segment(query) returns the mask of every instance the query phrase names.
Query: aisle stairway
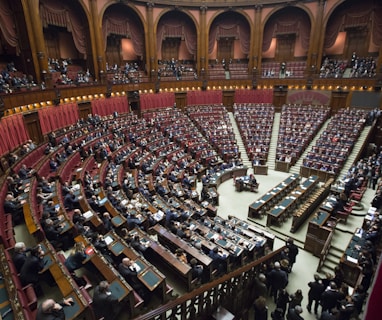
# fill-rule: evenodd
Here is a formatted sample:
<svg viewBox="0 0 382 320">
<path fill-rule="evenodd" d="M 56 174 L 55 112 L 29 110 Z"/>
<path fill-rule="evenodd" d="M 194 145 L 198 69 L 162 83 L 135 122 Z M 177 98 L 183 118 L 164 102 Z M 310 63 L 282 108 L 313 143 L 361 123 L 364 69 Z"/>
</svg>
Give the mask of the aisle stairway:
<svg viewBox="0 0 382 320">
<path fill-rule="evenodd" d="M 297 173 L 295 174 L 299 174 L 300 170 L 301 165 L 302 166 L 304 158 L 307 156 L 308 152 L 309 152 L 313 149 L 311 148 L 316 145 L 316 142 L 324 131 L 325 131 L 327 127 L 330 122 L 330 117 L 323 125 L 319 131 L 315 136 L 311 142 L 307 147 L 301 156 L 295 164 L 295 165 L 291 167 L 289 172 L 292 174 Z"/>
<path fill-rule="evenodd" d="M 353 149 L 346 161 L 340 173 L 338 178 L 341 179 L 344 177 L 357 159 L 359 155 L 366 139 L 372 127 L 370 126 L 366 126 L 361 133 L 358 139 L 354 145 Z"/>
<path fill-rule="evenodd" d="M 242 140 L 238 125 L 237 125 L 236 121 L 232 112 L 228 112 L 229 118 L 231 122 L 232 128 L 233 126 L 233 133 L 234 131 L 236 141 L 241 155 L 241 159 L 242 159 L 244 165 L 249 167 L 250 169 L 252 166 L 251 161 L 249 160 L 243 140 Z"/>
<path fill-rule="evenodd" d="M 274 116 L 274 120 L 272 128 L 272 132 L 268 155 L 267 164 L 269 169 L 273 170 L 275 169 L 276 151 L 278 138 L 279 130 L 279 126 L 281 115 L 282 114 L 277 112 Z"/>
</svg>

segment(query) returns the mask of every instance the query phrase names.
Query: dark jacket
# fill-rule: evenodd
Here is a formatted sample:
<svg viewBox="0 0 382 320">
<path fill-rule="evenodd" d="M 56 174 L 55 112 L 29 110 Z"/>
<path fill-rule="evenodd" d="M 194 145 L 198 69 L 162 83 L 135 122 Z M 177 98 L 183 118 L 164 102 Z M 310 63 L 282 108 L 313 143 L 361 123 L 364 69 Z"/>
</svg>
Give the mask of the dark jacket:
<svg viewBox="0 0 382 320">
<path fill-rule="evenodd" d="M 93 308 L 95 315 L 97 319 L 104 317 L 104 320 L 111 320 L 115 318 L 116 314 L 114 306 L 115 307 L 116 307 L 118 303 L 118 299 L 112 294 L 108 295 L 107 293 L 103 292 L 100 291 L 99 286 L 98 286 L 94 289 L 93 298 Z"/>
</svg>

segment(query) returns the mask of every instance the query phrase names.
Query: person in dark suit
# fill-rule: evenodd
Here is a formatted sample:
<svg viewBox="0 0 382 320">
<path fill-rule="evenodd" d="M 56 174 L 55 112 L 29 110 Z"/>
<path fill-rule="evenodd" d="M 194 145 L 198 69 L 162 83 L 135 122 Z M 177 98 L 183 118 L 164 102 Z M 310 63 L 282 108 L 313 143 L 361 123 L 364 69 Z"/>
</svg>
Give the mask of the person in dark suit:
<svg viewBox="0 0 382 320">
<path fill-rule="evenodd" d="M 279 262 L 275 262 L 274 267 L 269 273 L 267 278 L 271 287 L 271 294 L 274 298 L 275 303 L 276 302 L 278 294 L 280 290 L 285 288 L 288 283 L 288 278 L 287 273 L 283 270 L 281 270 L 281 266 Z"/>
<path fill-rule="evenodd" d="M 30 251 L 30 255 L 26 259 L 20 271 L 20 279 L 23 286 L 25 286 L 28 284 L 32 284 L 37 292 L 36 293 L 41 291 L 39 284 L 39 273 L 44 267 L 44 262 L 43 257 L 45 253 L 40 246 L 35 246 Z"/>
<path fill-rule="evenodd" d="M 67 299 L 63 299 L 62 303 L 57 303 L 55 300 L 51 299 L 47 299 L 40 304 L 37 311 L 36 320 L 62 320 L 66 319 L 65 313 L 63 309 L 65 306 L 69 306 L 73 304 L 73 298 L 69 298 Z"/>
<path fill-rule="evenodd" d="M 291 271 L 293 266 L 293 265 L 296 261 L 296 258 L 299 252 L 298 246 L 294 244 L 294 240 L 292 238 L 288 238 L 286 242 L 286 247 L 290 250 L 288 251 L 289 265 Z"/>
<path fill-rule="evenodd" d="M 338 291 L 337 286 L 334 282 L 330 282 L 329 288 L 324 291 L 321 296 L 321 300 L 322 312 L 326 311 L 330 311 L 332 309 L 337 307 L 341 301 L 345 298 L 344 294 Z"/>
<path fill-rule="evenodd" d="M 110 284 L 106 281 L 101 281 L 98 286 L 95 287 L 93 295 L 93 308 L 95 315 L 96 319 L 104 318 L 104 320 L 111 320 L 115 319 L 119 312 L 120 308 L 118 304 L 118 299 L 110 290 Z"/>
<path fill-rule="evenodd" d="M 149 302 L 150 299 L 148 290 L 145 288 L 138 278 L 139 268 L 132 260 L 126 257 L 121 260 L 123 261 L 118 265 L 118 270 L 119 272 L 124 278 L 133 288 L 142 298 L 145 302 L 145 304 Z"/>
<path fill-rule="evenodd" d="M 20 169 L 18 173 L 19 177 L 23 180 L 27 179 L 31 177 L 32 173 L 31 169 L 27 168 L 28 167 L 24 164 L 23 164 Z"/>
<path fill-rule="evenodd" d="M 20 273 L 21 269 L 25 262 L 27 258 L 27 252 L 31 251 L 29 250 L 31 249 L 27 249 L 25 243 L 23 242 L 17 242 L 14 247 L 14 252 L 12 258 L 14 265 L 18 273 Z"/>
<path fill-rule="evenodd" d="M 266 299 L 262 296 L 260 296 L 255 300 L 254 305 L 254 320 L 267 320 L 268 318 L 268 308 L 266 304 Z"/>
<path fill-rule="evenodd" d="M 210 250 L 209 255 L 209 256 L 212 260 L 212 265 L 213 269 L 217 269 L 218 270 L 218 274 L 221 275 L 226 272 L 227 268 L 227 257 L 226 255 L 222 255 L 217 246 L 212 250 Z"/>
<path fill-rule="evenodd" d="M 6 213 L 7 213 L 11 214 L 13 223 L 15 225 L 19 224 L 23 221 L 24 217 L 23 212 L 23 205 L 26 201 L 24 200 L 18 201 L 14 198 L 12 194 L 7 194 L 5 198 L 3 206 L 5 214 Z"/>
<path fill-rule="evenodd" d="M 287 320 L 303 320 L 303 317 L 301 316 L 302 310 L 301 306 L 298 305 L 294 307 L 296 308 L 289 309 L 289 310 L 287 314 Z"/>
<path fill-rule="evenodd" d="M 321 296 L 325 289 L 324 285 L 321 280 L 318 274 L 314 274 L 314 281 L 309 282 L 308 285 L 310 288 L 308 294 L 308 302 L 307 309 L 310 314 L 313 301 L 314 301 L 314 313 L 317 314 L 318 310 L 318 308 Z"/>
<path fill-rule="evenodd" d="M 79 204 L 80 197 L 78 197 L 74 194 L 73 190 L 70 190 L 68 194 L 65 195 L 64 200 L 64 204 L 65 208 L 66 208 L 70 211 L 76 208 L 79 208 L 80 205 Z"/>
<path fill-rule="evenodd" d="M 64 233 L 62 233 L 63 229 L 63 225 L 61 223 L 57 224 L 55 224 L 53 220 L 51 218 L 47 218 L 45 221 L 45 226 L 43 227 L 45 234 L 46 237 L 56 249 L 57 248 L 61 247 L 63 250 L 67 250 L 72 244 L 72 240 L 71 240 L 69 235 Z"/>
</svg>

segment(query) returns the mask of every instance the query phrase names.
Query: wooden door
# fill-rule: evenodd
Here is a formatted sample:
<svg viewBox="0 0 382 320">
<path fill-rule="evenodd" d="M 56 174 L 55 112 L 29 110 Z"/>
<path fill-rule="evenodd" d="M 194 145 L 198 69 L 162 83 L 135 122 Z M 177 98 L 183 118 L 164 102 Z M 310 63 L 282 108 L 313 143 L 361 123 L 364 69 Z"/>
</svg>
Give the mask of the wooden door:
<svg viewBox="0 0 382 320">
<path fill-rule="evenodd" d="M 230 37 L 226 37 L 224 38 L 220 38 L 218 41 L 218 57 L 219 61 L 222 61 L 224 59 L 227 61 L 234 57 L 234 38 Z"/>
<path fill-rule="evenodd" d="M 87 119 L 89 114 L 93 113 L 92 112 L 91 106 L 91 102 L 88 101 L 88 102 L 79 103 L 78 105 L 79 111 L 79 118 L 82 119 Z"/>
<path fill-rule="evenodd" d="M 276 61 L 280 62 L 287 61 L 292 61 L 294 58 L 294 51 L 296 39 L 296 34 L 286 34 L 284 35 L 279 35 L 277 36 L 276 47 L 276 51 L 275 58 L 276 56 Z"/>
<path fill-rule="evenodd" d="M 116 35 L 111 35 L 107 37 L 106 58 L 107 63 L 108 61 L 109 67 L 112 67 L 116 63 L 118 67 L 122 64 L 121 51 L 121 37 Z"/>
<path fill-rule="evenodd" d="M 169 61 L 173 59 L 178 60 L 180 43 L 181 39 L 179 38 L 167 38 L 163 40 L 162 45 L 162 60 L 167 60 Z"/>
<path fill-rule="evenodd" d="M 345 59 L 347 57 L 351 57 L 353 53 L 354 51 L 358 57 L 364 57 L 368 56 L 368 46 L 370 41 L 369 40 L 369 33 L 368 28 L 364 27 L 366 28 L 350 28 L 346 29 Z"/>
<path fill-rule="evenodd" d="M 44 141 L 40 125 L 38 114 L 37 112 L 33 112 L 33 113 L 24 114 L 23 119 L 28 133 L 31 140 L 35 142 L 37 144 L 39 144 Z"/>
</svg>

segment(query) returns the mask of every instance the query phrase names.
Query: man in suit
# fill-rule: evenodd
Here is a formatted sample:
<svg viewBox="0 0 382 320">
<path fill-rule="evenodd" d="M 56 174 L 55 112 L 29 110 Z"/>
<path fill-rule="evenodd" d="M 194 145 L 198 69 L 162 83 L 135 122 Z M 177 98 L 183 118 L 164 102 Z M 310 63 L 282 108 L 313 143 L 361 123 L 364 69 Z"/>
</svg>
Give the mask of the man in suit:
<svg viewBox="0 0 382 320">
<path fill-rule="evenodd" d="M 75 195 L 73 190 L 70 190 L 68 194 L 65 195 L 64 200 L 64 206 L 70 211 L 76 208 L 80 208 L 79 201 L 81 197 L 82 196 L 78 197 Z"/>
<path fill-rule="evenodd" d="M 69 298 L 67 299 L 63 299 L 62 303 L 57 303 L 55 300 L 51 299 L 47 299 L 40 304 L 37 311 L 36 320 L 62 320 L 66 319 L 64 310 L 62 309 L 66 306 L 69 306 L 73 304 L 73 298 Z"/>
<path fill-rule="evenodd" d="M 329 288 L 324 291 L 321 296 L 321 300 L 322 312 L 327 311 L 329 311 L 338 306 L 339 306 L 340 301 L 341 301 L 345 298 L 344 294 L 338 291 L 337 286 L 335 282 L 330 282 L 329 287 Z"/>
<path fill-rule="evenodd" d="M 314 300 L 315 303 L 314 308 L 314 312 L 316 315 L 318 311 L 318 307 L 320 300 L 321 296 L 325 289 L 324 285 L 321 280 L 318 274 L 314 274 L 314 281 L 309 282 L 308 285 L 310 288 L 308 294 L 308 302 L 307 309 L 310 313 L 311 311 L 311 307 Z"/>
<path fill-rule="evenodd" d="M 220 252 L 219 251 L 218 247 L 216 247 L 212 250 L 210 250 L 209 255 L 209 256 L 212 260 L 212 264 L 213 268 L 218 270 L 218 274 L 220 275 L 224 274 L 227 270 L 227 259 L 228 257 Z"/>
<path fill-rule="evenodd" d="M 150 299 L 149 298 L 149 292 L 143 285 L 138 278 L 138 274 L 140 270 L 138 266 L 133 261 L 126 257 L 124 257 L 118 267 L 118 271 L 133 288 L 143 299 L 146 303 L 148 303 Z"/>
<path fill-rule="evenodd" d="M 21 269 L 25 262 L 27 258 L 27 252 L 31 251 L 29 250 L 31 249 L 27 249 L 25 243 L 23 242 L 17 242 L 14 247 L 14 252 L 12 258 L 14 265 L 15 266 L 18 273 L 20 273 Z"/>
<path fill-rule="evenodd" d="M 283 270 L 281 270 L 281 266 L 279 262 L 277 260 L 274 265 L 274 269 L 272 269 L 269 273 L 267 278 L 271 287 L 271 293 L 274 298 L 274 301 L 276 301 L 278 294 L 280 290 L 285 288 L 288 283 L 288 277 L 287 273 Z"/>
<path fill-rule="evenodd" d="M 96 318 L 97 319 L 104 318 L 104 320 L 111 320 L 115 319 L 118 314 L 120 307 L 118 303 L 118 299 L 110 290 L 110 284 L 106 281 L 101 281 L 98 286 L 95 287 L 93 295 L 93 308 Z"/>
<path fill-rule="evenodd" d="M 7 213 L 11 214 L 13 223 L 15 225 L 19 224 L 23 221 L 24 217 L 23 212 L 23 204 L 27 201 L 25 200 L 17 201 L 12 194 L 7 194 L 5 198 L 3 206 L 4 208 L 4 212 Z"/>
<path fill-rule="evenodd" d="M 44 262 L 43 257 L 45 253 L 40 246 L 36 246 L 31 249 L 30 254 L 26 259 L 20 271 L 20 279 L 23 286 L 25 286 L 28 284 L 32 284 L 37 294 L 41 292 L 41 289 L 39 285 L 40 276 L 39 272 L 44 268 Z"/>
</svg>

